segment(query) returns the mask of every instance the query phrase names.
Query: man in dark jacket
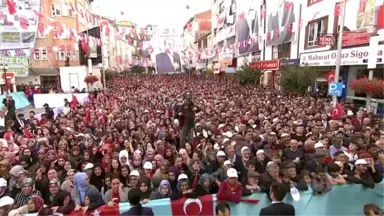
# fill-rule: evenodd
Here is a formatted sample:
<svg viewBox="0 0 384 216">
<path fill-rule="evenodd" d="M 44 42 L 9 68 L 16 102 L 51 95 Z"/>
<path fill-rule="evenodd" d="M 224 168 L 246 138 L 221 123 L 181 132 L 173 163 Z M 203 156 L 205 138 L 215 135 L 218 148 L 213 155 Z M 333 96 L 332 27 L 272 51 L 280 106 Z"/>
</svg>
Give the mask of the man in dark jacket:
<svg viewBox="0 0 384 216">
<path fill-rule="evenodd" d="M 137 189 L 133 188 L 135 189 L 131 189 L 128 194 L 128 199 L 131 206 L 131 207 L 128 211 L 121 214 L 123 216 L 154 216 L 153 210 L 151 208 L 147 207 L 143 207 L 140 202 L 141 198 L 141 192 Z"/>
<path fill-rule="evenodd" d="M 48 120 L 53 120 L 54 118 L 54 112 L 52 108 L 51 109 L 47 103 L 46 102 L 43 106 L 45 109 L 45 113 Z"/>
<path fill-rule="evenodd" d="M 270 196 L 272 200 L 272 204 L 269 206 L 261 209 L 259 215 L 262 216 L 273 215 L 277 215 L 294 216 L 295 214 L 295 210 L 293 206 L 289 204 L 285 204 L 285 203 L 281 201 L 285 198 L 286 192 L 282 185 L 274 182 L 270 188 Z"/>
</svg>

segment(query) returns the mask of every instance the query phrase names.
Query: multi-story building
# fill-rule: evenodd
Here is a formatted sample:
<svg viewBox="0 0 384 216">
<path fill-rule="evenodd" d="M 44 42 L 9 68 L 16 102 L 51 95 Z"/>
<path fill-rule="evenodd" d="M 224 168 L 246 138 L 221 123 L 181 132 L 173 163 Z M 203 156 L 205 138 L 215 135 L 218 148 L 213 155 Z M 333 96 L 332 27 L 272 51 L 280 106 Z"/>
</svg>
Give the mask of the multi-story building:
<svg viewBox="0 0 384 216">
<path fill-rule="evenodd" d="M 64 66 L 68 57 L 70 66 L 80 66 L 79 49 L 78 42 L 71 37 L 71 28 L 77 32 L 81 32 L 94 26 L 91 21 L 94 15 L 91 12 L 91 0 L 70 0 L 66 1 L 52 0 L 41 1 L 40 13 L 44 16 L 41 16 L 39 22 L 44 25 L 45 31 L 37 31 L 37 38 L 35 44 L 34 54 L 31 55 L 30 64 L 31 69 L 28 77 L 16 77 L 16 84 L 33 84 L 42 85 L 51 84 L 55 85 L 57 80 L 58 68 Z M 57 33 L 62 30 L 62 33 L 59 37 Z"/>
</svg>

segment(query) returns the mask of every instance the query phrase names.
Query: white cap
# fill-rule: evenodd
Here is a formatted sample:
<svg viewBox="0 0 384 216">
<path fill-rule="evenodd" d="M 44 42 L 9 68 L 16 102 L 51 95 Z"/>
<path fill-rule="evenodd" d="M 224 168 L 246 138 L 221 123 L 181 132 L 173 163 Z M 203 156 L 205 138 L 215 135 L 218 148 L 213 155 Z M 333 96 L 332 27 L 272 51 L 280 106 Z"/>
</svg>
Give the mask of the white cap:
<svg viewBox="0 0 384 216">
<path fill-rule="evenodd" d="M 74 136 L 79 137 L 81 137 L 85 135 L 82 133 L 80 133 Z"/>
<path fill-rule="evenodd" d="M 353 116 L 354 115 L 352 110 L 348 110 L 347 113 L 348 116 Z"/>
<path fill-rule="evenodd" d="M 153 167 L 151 162 L 148 161 L 144 163 L 143 168 L 146 170 L 152 170 Z"/>
<path fill-rule="evenodd" d="M 259 149 L 256 153 L 257 154 L 264 154 L 265 153 L 263 149 Z"/>
<path fill-rule="evenodd" d="M 138 171 L 139 170 L 133 170 L 131 171 L 129 176 L 135 176 L 140 177 L 140 175 Z"/>
<path fill-rule="evenodd" d="M 276 133 L 274 132 L 270 132 L 270 135 L 276 135 Z"/>
<path fill-rule="evenodd" d="M 356 159 L 355 165 L 367 165 L 368 164 L 366 160 L 364 159 L 358 159 L 357 161 Z"/>
<path fill-rule="evenodd" d="M 148 113 L 149 111 L 148 110 L 144 110 L 144 113 Z"/>
<path fill-rule="evenodd" d="M 86 170 L 91 169 L 95 166 L 91 163 L 87 163 L 84 169 Z"/>
<path fill-rule="evenodd" d="M 234 165 L 228 160 L 226 160 L 223 165 L 225 166 L 228 165 Z"/>
<path fill-rule="evenodd" d="M 227 176 L 230 178 L 238 178 L 238 175 L 236 169 L 232 168 L 229 168 L 227 171 Z"/>
<path fill-rule="evenodd" d="M 230 141 L 230 139 L 226 138 L 224 138 L 223 141 L 223 143 Z"/>
<path fill-rule="evenodd" d="M 178 119 L 174 119 L 174 124 L 179 124 L 179 120 Z"/>
<path fill-rule="evenodd" d="M 287 133 L 283 133 L 282 132 L 281 137 L 291 136 Z"/>
<path fill-rule="evenodd" d="M 232 132 L 228 131 L 222 134 L 223 135 L 229 138 L 232 138 L 233 135 Z"/>
<path fill-rule="evenodd" d="M 216 157 L 223 156 L 225 157 L 226 156 L 225 152 L 220 150 L 220 151 L 217 152 Z"/>
<path fill-rule="evenodd" d="M 241 153 L 246 150 L 249 150 L 249 147 L 245 146 L 244 145 L 241 149 Z"/>
<path fill-rule="evenodd" d="M 324 147 L 324 144 L 321 142 L 319 142 L 315 144 L 315 148 L 320 148 Z"/>
<path fill-rule="evenodd" d="M 188 179 L 188 176 L 185 174 L 180 174 L 178 177 L 178 181 L 185 179 Z"/>
<path fill-rule="evenodd" d="M 0 178 L 0 187 L 7 187 L 7 182 L 4 178 Z"/>
<path fill-rule="evenodd" d="M 339 161 L 337 161 L 333 162 L 339 166 L 339 167 L 343 167 L 343 163 Z"/>
<path fill-rule="evenodd" d="M 219 129 L 225 126 L 224 124 L 219 124 L 218 126 L 218 130 Z"/>
<path fill-rule="evenodd" d="M 8 196 L 5 196 L 1 198 L 0 201 L 0 208 L 6 206 L 15 204 L 14 203 L 14 199 Z"/>
</svg>

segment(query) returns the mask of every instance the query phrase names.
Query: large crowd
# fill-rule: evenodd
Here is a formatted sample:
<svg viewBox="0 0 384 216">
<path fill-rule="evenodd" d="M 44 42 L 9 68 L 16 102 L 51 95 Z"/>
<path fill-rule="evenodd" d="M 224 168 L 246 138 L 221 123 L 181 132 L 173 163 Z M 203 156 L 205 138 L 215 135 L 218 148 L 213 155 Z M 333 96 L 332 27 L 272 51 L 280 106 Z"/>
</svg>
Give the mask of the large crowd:
<svg viewBox="0 0 384 216">
<path fill-rule="evenodd" d="M 192 198 L 209 194 L 217 194 L 217 200 L 239 203 L 243 197 L 255 193 L 269 193 L 272 184 L 278 184 L 288 193 L 296 190 L 305 191 L 311 186 L 315 194 L 329 193 L 334 185 L 351 184 L 360 184 L 371 189 L 382 180 L 384 171 L 384 139 L 383 122 L 375 117 L 370 110 L 355 107 L 351 104 L 341 103 L 347 115 L 339 119 L 331 119 L 332 109 L 331 98 L 316 98 L 309 96 L 291 96 L 267 87 L 241 85 L 233 80 L 177 75 L 141 76 L 126 78 L 116 78 L 108 89 L 91 92 L 87 102 L 77 101 L 74 96 L 66 101 L 66 112 L 54 116 L 48 102 L 42 119 L 36 119 L 33 110 L 26 116 L 14 110 L 5 102 L 4 110 L 0 114 L 3 139 L 0 140 L 0 215 L 18 216 L 28 213 L 38 213 L 42 215 L 50 215 L 54 213 L 87 212 L 104 205 L 112 206 L 128 201 L 128 192 L 134 189 L 138 191 L 142 205 L 156 199 L 169 198 L 173 200 L 183 197 Z M 182 112 L 178 108 L 185 105 L 185 93 L 189 94 L 192 108 Z M 186 116 L 193 117 L 187 121 L 192 124 L 186 124 Z M 185 134 L 186 127 L 192 128 Z M 5 117 L 13 111 L 13 116 Z"/>
</svg>

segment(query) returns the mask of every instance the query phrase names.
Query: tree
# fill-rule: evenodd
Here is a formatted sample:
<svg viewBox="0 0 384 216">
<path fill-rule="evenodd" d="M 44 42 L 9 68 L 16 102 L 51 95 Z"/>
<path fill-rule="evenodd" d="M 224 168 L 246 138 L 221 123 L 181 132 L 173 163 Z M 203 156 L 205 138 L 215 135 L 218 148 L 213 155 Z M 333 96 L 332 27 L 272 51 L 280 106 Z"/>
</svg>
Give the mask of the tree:
<svg viewBox="0 0 384 216">
<path fill-rule="evenodd" d="M 140 66 L 133 66 L 132 69 L 132 73 L 135 74 L 143 74 L 145 72 L 145 68 Z"/>
<path fill-rule="evenodd" d="M 261 75 L 261 70 L 257 69 L 254 69 L 250 68 L 248 62 L 244 62 L 244 63 L 237 71 L 237 75 L 239 78 L 241 84 L 259 84 Z"/>
<path fill-rule="evenodd" d="M 312 85 L 314 81 L 318 78 L 318 73 L 315 67 L 310 67 L 288 66 L 287 65 L 284 69 L 282 73 L 283 79 L 282 83 L 284 91 L 296 94 L 303 94 L 307 93 L 308 87 Z"/>
</svg>

